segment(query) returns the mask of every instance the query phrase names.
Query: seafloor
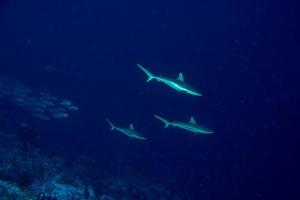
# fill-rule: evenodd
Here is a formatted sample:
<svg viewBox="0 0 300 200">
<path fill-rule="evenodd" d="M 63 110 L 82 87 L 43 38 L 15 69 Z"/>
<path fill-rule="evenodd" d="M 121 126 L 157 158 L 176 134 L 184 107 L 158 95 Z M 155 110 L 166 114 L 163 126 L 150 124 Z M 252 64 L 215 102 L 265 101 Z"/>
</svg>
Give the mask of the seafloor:
<svg viewBox="0 0 300 200">
<path fill-rule="evenodd" d="M 0 109 L 0 200 L 108 200 L 131 200 L 135 199 L 142 200 L 179 200 L 178 196 L 161 184 L 150 182 L 140 177 L 126 176 L 117 176 L 111 175 L 99 178 L 94 171 L 90 170 L 92 166 L 89 158 L 83 156 L 75 161 L 67 161 L 61 156 L 54 153 L 50 153 L 40 145 L 33 127 L 29 124 L 18 120 L 16 113 L 12 110 L 17 109 L 23 110 L 26 115 L 36 120 L 43 120 L 49 124 L 53 118 L 59 119 L 68 117 L 70 113 L 79 109 L 68 100 L 59 98 L 48 94 L 44 92 L 38 92 L 34 91 L 20 83 L 0 76 L 0 106 L 4 109 Z"/>
</svg>

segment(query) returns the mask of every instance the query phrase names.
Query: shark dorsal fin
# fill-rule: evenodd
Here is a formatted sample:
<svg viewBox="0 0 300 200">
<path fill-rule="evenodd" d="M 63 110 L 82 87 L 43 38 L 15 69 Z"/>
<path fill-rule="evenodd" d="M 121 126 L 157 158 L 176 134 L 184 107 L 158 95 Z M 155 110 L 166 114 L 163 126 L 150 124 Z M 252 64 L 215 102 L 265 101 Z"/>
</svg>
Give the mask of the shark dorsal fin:
<svg viewBox="0 0 300 200">
<path fill-rule="evenodd" d="M 191 116 L 190 121 L 191 122 L 189 123 L 196 124 L 196 121 L 193 116 Z"/>
<path fill-rule="evenodd" d="M 131 123 L 129 127 L 130 130 L 135 130 L 135 129 L 132 123 Z"/>
<path fill-rule="evenodd" d="M 183 73 L 180 72 L 177 78 L 177 80 L 184 82 L 184 77 Z"/>
</svg>

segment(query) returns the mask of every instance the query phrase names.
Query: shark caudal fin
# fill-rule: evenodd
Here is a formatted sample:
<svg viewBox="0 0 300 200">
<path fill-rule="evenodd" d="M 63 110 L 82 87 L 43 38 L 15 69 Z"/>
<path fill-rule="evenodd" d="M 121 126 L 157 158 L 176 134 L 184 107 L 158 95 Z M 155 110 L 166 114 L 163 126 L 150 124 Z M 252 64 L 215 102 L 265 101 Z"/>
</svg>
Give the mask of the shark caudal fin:
<svg viewBox="0 0 300 200">
<path fill-rule="evenodd" d="M 170 125 L 172 125 L 170 124 L 172 123 L 167 120 L 157 115 L 155 115 L 153 116 L 159 120 L 164 123 L 164 128 L 166 128 Z"/>
<path fill-rule="evenodd" d="M 157 77 L 155 76 L 149 71 L 139 64 L 136 65 L 147 75 L 147 79 L 146 82 L 148 82 Z"/>
<path fill-rule="evenodd" d="M 106 120 L 111 127 L 111 130 L 113 130 L 117 127 L 115 126 L 114 125 L 111 121 L 110 121 L 107 119 Z"/>
</svg>

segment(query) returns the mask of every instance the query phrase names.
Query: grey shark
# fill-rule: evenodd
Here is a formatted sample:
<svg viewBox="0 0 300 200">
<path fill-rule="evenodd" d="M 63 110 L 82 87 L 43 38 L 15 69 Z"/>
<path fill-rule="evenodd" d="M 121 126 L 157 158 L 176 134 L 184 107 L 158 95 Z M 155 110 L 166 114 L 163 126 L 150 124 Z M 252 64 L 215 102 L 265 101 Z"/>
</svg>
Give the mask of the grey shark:
<svg viewBox="0 0 300 200">
<path fill-rule="evenodd" d="M 136 131 L 133 125 L 134 124 L 130 124 L 129 128 L 122 128 L 115 126 L 112 122 L 107 119 L 106 119 L 110 126 L 111 126 L 111 130 L 113 131 L 114 130 L 118 131 L 127 136 L 131 138 L 142 140 L 147 140 L 147 138 L 146 138 L 139 133 L 137 132 Z"/>
<path fill-rule="evenodd" d="M 213 134 L 214 132 L 214 131 L 198 124 L 197 123 L 194 118 L 195 117 L 191 117 L 189 121 L 187 122 L 179 122 L 175 121 L 171 122 L 157 115 L 155 115 L 153 116 L 159 120 L 164 123 L 164 128 L 166 128 L 169 126 L 177 127 L 191 132 L 194 134 Z"/>
<path fill-rule="evenodd" d="M 198 91 L 190 86 L 184 81 L 184 77 L 183 73 L 179 73 L 177 79 L 167 78 L 168 77 L 157 76 L 153 74 L 148 70 L 139 64 L 136 65 L 147 75 L 147 79 L 146 82 L 153 80 L 151 79 L 156 80 L 159 82 L 161 82 L 178 91 L 184 93 L 189 94 L 195 96 L 202 96 L 202 94 Z"/>
</svg>

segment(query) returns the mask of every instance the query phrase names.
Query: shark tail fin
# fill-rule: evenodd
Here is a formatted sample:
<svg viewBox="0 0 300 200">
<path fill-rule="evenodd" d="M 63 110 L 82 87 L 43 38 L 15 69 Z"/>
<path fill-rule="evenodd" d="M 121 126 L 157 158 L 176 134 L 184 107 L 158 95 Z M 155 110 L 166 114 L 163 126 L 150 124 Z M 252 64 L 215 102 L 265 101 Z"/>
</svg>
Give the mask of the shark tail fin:
<svg viewBox="0 0 300 200">
<path fill-rule="evenodd" d="M 149 70 L 145 69 L 144 67 L 139 64 L 136 65 L 147 75 L 147 79 L 146 82 L 152 81 L 151 80 L 156 78 L 156 76 L 152 74 Z"/>
<path fill-rule="evenodd" d="M 106 120 L 111 127 L 111 130 L 113 130 L 117 127 L 115 126 L 114 125 L 110 120 L 106 119 Z"/>
<path fill-rule="evenodd" d="M 172 124 L 167 120 L 157 115 L 155 115 L 153 116 L 159 120 L 164 123 L 164 128 L 166 128 L 170 125 Z"/>
</svg>

